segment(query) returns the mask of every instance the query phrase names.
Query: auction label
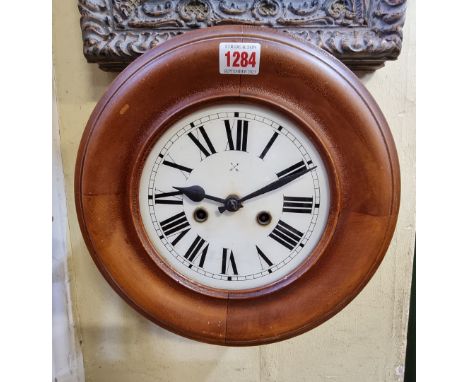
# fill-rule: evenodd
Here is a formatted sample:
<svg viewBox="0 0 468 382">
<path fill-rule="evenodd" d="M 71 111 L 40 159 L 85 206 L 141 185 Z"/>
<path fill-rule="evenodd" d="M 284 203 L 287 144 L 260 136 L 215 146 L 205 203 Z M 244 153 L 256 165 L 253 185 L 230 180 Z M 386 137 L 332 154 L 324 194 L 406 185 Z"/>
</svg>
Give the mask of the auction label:
<svg viewBox="0 0 468 382">
<path fill-rule="evenodd" d="M 220 74 L 235 74 L 256 75 L 259 73 L 261 46 L 259 43 L 220 43 L 219 50 L 219 68 Z"/>
</svg>

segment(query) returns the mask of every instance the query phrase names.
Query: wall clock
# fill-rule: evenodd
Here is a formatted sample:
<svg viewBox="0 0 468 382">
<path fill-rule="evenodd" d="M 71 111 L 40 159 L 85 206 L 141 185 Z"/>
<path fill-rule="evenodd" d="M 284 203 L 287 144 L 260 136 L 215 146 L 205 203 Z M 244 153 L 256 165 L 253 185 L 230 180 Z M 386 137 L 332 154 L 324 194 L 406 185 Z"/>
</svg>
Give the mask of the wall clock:
<svg viewBox="0 0 468 382">
<path fill-rule="evenodd" d="M 174 332 L 196 340 L 225 345 L 256 345 L 289 338 L 315 327 L 338 312 L 357 295 L 375 272 L 389 245 L 397 219 L 400 189 L 398 160 L 393 140 L 380 109 L 358 79 L 336 59 L 323 51 L 273 31 L 240 26 L 222 26 L 191 32 L 176 38 L 141 56 L 120 74 L 97 105 L 83 135 L 76 164 L 75 195 L 80 227 L 93 259 L 107 281 L 134 308 L 154 322 Z"/>
</svg>

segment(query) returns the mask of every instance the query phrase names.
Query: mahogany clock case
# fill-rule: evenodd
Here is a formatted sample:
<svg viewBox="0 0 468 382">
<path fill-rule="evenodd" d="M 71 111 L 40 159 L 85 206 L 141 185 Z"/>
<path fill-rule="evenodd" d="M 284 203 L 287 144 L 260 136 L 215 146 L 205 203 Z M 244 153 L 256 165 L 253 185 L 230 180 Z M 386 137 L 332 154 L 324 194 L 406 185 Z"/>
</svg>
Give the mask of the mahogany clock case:
<svg viewBox="0 0 468 382">
<path fill-rule="evenodd" d="M 178 334 L 201 341 L 223 345 L 255 345 L 279 341 L 310 330 L 334 315 L 350 302 L 368 282 L 386 253 L 397 221 L 400 191 L 399 167 L 395 146 L 388 126 L 377 104 L 355 76 L 337 60 L 325 52 L 270 30 L 240 26 L 222 26 L 191 32 L 171 40 L 137 59 L 116 78 L 93 112 L 83 135 L 77 159 L 75 177 L 75 197 L 79 223 L 88 248 L 97 266 L 110 285 L 131 305 L 148 319 Z M 143 163 L 150 149 L 168 127 L 193 111 L 207 105 L 229 102 L 259 104 L 277 111 L 296 123 L 317 147 L 326 164 L 331 192 L 329 219 L 321 240 L 305 262 L 288 276 L 268 286 L 244 291 L 217 290 L 200 285 L 177 273 L 157 253 L 147 237 L 139 213 L 137 193 Z M 251 76 L 219 74 L 218 59 L 220 42 L 255 42 L 261 44 L 260 74 Z"/>
</svg>

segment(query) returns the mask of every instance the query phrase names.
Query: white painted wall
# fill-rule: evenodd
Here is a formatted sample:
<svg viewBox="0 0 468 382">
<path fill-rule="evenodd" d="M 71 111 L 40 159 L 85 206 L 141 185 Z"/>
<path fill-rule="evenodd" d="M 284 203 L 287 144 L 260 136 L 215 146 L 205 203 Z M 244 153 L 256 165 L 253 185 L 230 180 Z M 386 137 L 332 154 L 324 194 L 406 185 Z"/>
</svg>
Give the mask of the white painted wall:
<svg viewBox="0 0 468 382">
<path fill-rule="evenodd" d="M 198 343 L 167 332 L 141 317 L 113 292 L 98 272 L 87 251 L 78 226 L 73 200 L 73 174 L 76 155 L 81 135 L 91 111 L 115 75 L 100 71 L 97 66 L 87 64 L 82 54 L 82 44 L 76 0 L 55 0 L 53 5 L 54 13 L 54 64 L 56 76 L 58 111 L 60 119 L 60 143 L 68 211 L 69 245 L 60 244 L 62 253 L 59 274 L 60 291 L 66 290 L 67 280 L 71 282 L 73 320 L 76 324 L 76 336 L 81 339 L 86 382 L 224 381 L 277 382 L 315 381 L 322 382 L 379 382 L 402 381 L 415 228 L 415 82 L 414 64 L 415 60 L 414 2 L 409 0 L 403 51 L 398 61 L 390 63 L 375 73 L 361 78 L 380 105 L 388 121 L 395 139 L 400 158 L 402 181 L 402 191 L 400 215 L 395 235 L 385 259 L 374 277 L 357 298 L 340 313 L 316 329 L 293 339 L 275 344 L 251 348 L 226 348 Z M 63 343 L 56 342 L 56 353 L 73 348 L 72 335 L 64 336 L 67 328 L 73 328 L 72 317 L 65 318 L 67 297 L 63 296 L 59 306 L 63 317 L 59 330 Z M 64 358 L 55 354 L 56 369 L 62 369 Z"/>
<path fill-rule="evenodd" d="M 53 258 L 52 262 L 53 270 L 52 275 L 53 323 L 53 372 L 54 382 L 79 382 L 84 381 L 84 371 L 81 350 L 77 343 L 78 332 L 75 327 L 70 294 L 70 284 L 68 268 L 71 251 L 69 240 L 64 177 L 60 149 L 60 142 L 59 125 L 55 95 L 55 84 L 54 82 L 53 103 L 53 168 L 52 173 L 53 189 L 52 202 L 53 208 L 52 235 L 52 250 Z"/>
</svg>

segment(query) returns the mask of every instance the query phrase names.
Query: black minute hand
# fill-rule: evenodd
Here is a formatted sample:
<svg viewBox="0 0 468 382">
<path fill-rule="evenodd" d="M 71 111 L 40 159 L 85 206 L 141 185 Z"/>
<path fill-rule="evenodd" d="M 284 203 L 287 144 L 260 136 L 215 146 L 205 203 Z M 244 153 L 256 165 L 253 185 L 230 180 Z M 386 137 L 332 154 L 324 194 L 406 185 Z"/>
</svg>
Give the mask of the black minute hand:
<svg viewBox="0 0 468 382">
<path fill-rule="evenodd" d="M 251 193 L 241 198 L 240 201 L 241 203 L 245 201 L 268 192 L 272 191 L 281 187 L 302 176 L 308 172 L 313 170 L 318 167 L 316 166 L 301 171 L 285 176 Z"/>
<path fill-rule="evenodd" d="M 281 187 L 302 176 L 308 172 L 313 170 L 318 167 L 316 166 L 301 171 L 285 176 L 247 195 L 243 197 L 239 200 L 239 204 L 245 201 L 277 189 Z M 224 211 L 224 207 L 219 207 L 219 211 L 222 213 Z"/>
<path fill-rule="evenodd" d="M 215 201 L 224 204 L 225 200 L 221 198 L 216 197 L 209 195 L 206 194 L 204 190 L 201 186 L 195 185 L 196 186 L 184 187 L 173 187 L 173 188 L 178 190 L 181 192 L 191 200 L 195 202 L 199 202 L 203 200 L 203 199 L 207 199 Z"/>
</svg>

